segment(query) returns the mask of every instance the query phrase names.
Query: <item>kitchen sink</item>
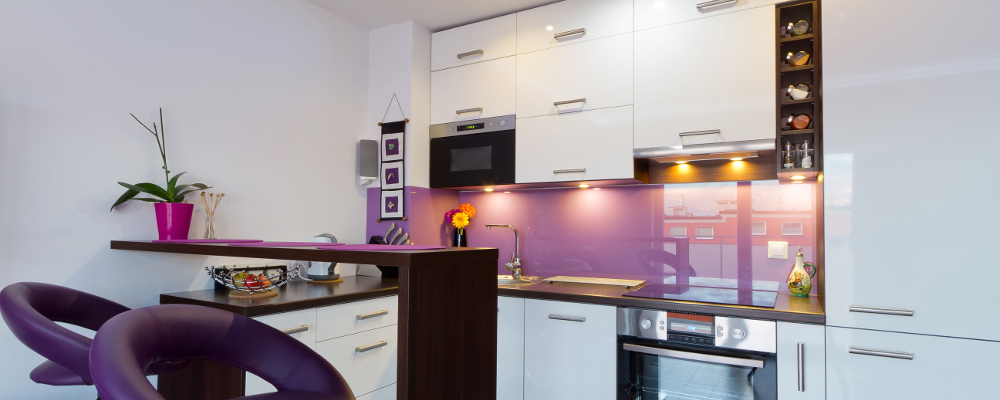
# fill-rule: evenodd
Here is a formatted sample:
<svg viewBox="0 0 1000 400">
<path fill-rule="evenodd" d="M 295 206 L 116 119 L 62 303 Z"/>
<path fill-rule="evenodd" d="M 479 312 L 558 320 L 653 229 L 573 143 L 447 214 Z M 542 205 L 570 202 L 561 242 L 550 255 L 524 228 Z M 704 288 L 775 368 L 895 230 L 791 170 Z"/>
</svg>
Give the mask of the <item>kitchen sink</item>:
<svg viewBox="0 0 1000 400">
<path fill-rule="evenodd" d="M 511 286 L 524 286 L 538 283 L 543 280 L 539 277 L 534 277 L 522 276 L 520 280 L 515 280 L 512 275 L 497 275 L 498 285 Z"/>
</svg>

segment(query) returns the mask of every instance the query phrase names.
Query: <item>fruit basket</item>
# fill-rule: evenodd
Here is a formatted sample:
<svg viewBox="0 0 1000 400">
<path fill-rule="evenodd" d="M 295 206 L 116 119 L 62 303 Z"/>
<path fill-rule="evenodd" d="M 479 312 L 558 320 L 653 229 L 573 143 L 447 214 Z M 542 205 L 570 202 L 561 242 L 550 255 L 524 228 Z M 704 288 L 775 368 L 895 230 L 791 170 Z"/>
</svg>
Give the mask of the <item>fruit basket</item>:
<svg viewBox="0 0 1000 400">
<path fill-rule="evenodd" d="M 229 293 L 229 297 L 240 298 L 256 298 L 277 296 L 277 287 L 283 286 L 291 280 L 299 276 L 298 270 L 288 271 L 287 266 L 243 267 L 225 266 L 215 267 L 206 266 L 205 269 L 214 280 L 228 288 L 235 290 Z"/>
</svg>

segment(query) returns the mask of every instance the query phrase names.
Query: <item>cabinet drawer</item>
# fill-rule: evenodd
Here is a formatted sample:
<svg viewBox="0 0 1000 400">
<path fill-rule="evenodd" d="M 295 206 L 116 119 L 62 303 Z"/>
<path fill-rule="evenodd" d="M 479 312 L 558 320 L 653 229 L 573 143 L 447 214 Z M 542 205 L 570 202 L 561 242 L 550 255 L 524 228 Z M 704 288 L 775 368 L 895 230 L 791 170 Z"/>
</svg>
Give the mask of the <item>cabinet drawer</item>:
<svg viewBox="0 0 1000 400">
<path fill-rule="evenodd" d="M 397 326 L 388 326 L 383 328 L 376 329 L 317 343 L 316 349 L 318 353 L 331 363 L 343 376 L 357 397 L 390 385 L 396 382 L 397 372 Z"/>
<path fill-rule="evenodd" d="M 521 54 L 548 48 L 632 32 L 632 0 L 574 0 L 556 3 L 531 9 L 517 13 L 517 53 Z"/>
<path fill-rule="evenodd" d="M 277 314 L 261 316 L 253 318 L 255 320 L 277 329 L 288 332 L 293 337 L 315 350 L 317 330 L 316 324 L 317 310 L 313 308 L 308 309 Z M 245 393 L 247 396 L 257 394 L 274 392 L 276 390 L 273 385 L 250 373 L 246 373 L 245 386 Z"/>
<path fill-rule="evenodd" d="M 379 298 L 319 308 L 317 312 L 317 340 L 319 341 L 335 338 L 390 325 L 398 324 L 398 295 Z"/>
<path fill-rule="evenodd" d="M 711 17 L 744 10 L 757 7 L 770 5 L 780 2 L 775 0 L 736 0 L 722 3 L 713 6 L 714 1 L 706 0 L 634 0 L 634 18 L 635 30 L 641 30 L 693 20 Z"/>
<path fill-rule="evenodd" d="M 515 168 L 516 183 L 572 181 L 615 179 L 630 179 L 634 177 L 632 150 L 632 106 L 624 106 L 597 110 L 521 119 L 517 123 L 515 148 L 517 162 Z"/>
<path fill-rule="evenodd" d="M 826 395 L 825 378 L 825 344 L 826 337 L 825 326 L 819 325 L 777 322 L 777 358 L 778 398 L 784 400 L 824 400 Z"/>
<path fill-rule="evenodd" d="M 397 392 L 396 383 L 367 394 L 359 396 L 357 396 L 357 400 L 396 400 L 397 396 Z"/>
<path fill-rule="evenodd" d="M 515 13 L 443 31 L 432 34 L 431 65 L 432 71 L 500 58 L 514 55 L 516 46 L 516 18 Z"/>
<path fill-rule="evenodd" d="M 648 30 L 635 33 L 635 147 L 643 148 L 766 139 L 773 140 L 776 135 L 774 13 L 773 5 Z M 721 133 L 715 134 L 686 136 L 681 133 L 717 130 Z"/>
<path fill-rule="evenodd" d="M 431 125 L 466 120 L 511 115 L 515 113 L 515 57 L 499 59 L 455 68 L 431 72 Z"/>
<path fill-rule="evenodd" d="M 986 394 L 995 392 L 995 359 L 1000 352 L 1000 343 L 984 341 L 831 327 L 827 327 L 827 398 L 832 400 L 847 399 L 855 400 L 874 399 L 966 399 L 990 397 Z M 852 347 L 856 353 L 871 350 L 893 353 L 875 353 L 880 354 L 913 357 L 909 359 L 850 353 Z"/>
<path fill-rule="evenodd" d="M 517 56 L 516 114 L 518 118 L 557 114 L 561 112 L 580 111 L 630 105 L 633 100 L 633 52 L 632 33 L 622 35 Z M 558 104 L 574 100 L 582 101 Z"/>
</svg>

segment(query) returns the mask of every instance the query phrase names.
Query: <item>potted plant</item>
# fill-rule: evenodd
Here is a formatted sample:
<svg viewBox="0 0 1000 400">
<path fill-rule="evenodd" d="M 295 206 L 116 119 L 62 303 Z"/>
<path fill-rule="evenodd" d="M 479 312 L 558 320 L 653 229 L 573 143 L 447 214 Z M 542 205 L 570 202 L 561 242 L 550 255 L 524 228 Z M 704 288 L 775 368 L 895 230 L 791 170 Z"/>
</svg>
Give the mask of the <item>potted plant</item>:
<svg viewBox="0 0 1000 400">
<path fill-rule="evenodd" d="M 165 146 L 165 135 L 162 116 L 162 109 L 160 109 L 160 127 L 153 123 L 154 129 L 150 129 L 130 113 L 130 115 L 155 137 L 163 163 L 166 184 L 165 188 L 152 183 L 129 184 L 122 182 L 117 182 L 128 190 L 110 207 L 112 211 L 117 206 L 129 200 L 136 200 L 154 203 L 159 237 L 160 240 L 187 240 L 194 204 L 185 202 L 185 196 L 190 193 L 211 188 L 203 183 L 183 184 L 178 185 L 178 179 L 187 172 L 182 172 L 171 176 L 168 167 Z M 144 193 L 153 197 L 135 198 L 140 193 Z"/>
</svg>

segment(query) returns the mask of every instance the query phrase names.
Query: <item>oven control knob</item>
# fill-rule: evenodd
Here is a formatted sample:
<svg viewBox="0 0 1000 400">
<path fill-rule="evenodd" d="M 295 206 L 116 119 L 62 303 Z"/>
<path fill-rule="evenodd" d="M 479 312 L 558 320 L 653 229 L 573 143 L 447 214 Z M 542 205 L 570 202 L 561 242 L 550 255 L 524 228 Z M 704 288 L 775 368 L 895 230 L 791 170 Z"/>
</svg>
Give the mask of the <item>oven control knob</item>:
<svg viewBox="0 0 1000 400">
<path fill-rule="evenodd" d="M 717 329 L 717 335 L 715 335 L 719 338 L 722 338 L 724 335 L 724 329 L 722 326 L 718 326 Z"/>
<path fill-rule="evenodd" d="M 743 339 L 746 335 L 746 333 L 741 329 L 737 328 L 733 330 L 731 334 L 734 339 Z"/>
<path fill-rule="evenodd" d="M 500 126 L 505 126 L 505 120 L 502 120 L 499 122 Z"/>
<path fill-rule="evenodd" d="M 650 320 L 648 319 L 643 319 L 640 323 L 642 329 L 649 329 L 651 326 L 652 325 Z"/>
</svg>

